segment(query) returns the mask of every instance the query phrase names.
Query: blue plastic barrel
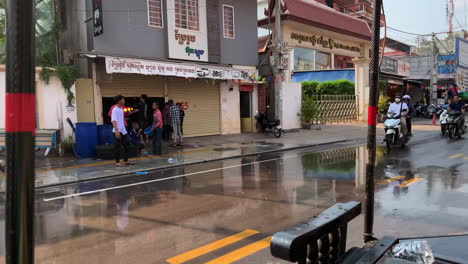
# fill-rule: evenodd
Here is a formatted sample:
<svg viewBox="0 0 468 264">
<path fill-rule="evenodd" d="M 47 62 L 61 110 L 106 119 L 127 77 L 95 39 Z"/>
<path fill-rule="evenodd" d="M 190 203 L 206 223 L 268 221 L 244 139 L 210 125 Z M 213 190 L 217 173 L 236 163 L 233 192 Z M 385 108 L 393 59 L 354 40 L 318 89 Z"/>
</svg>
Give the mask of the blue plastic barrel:
<svg viewBox="0 0 468 264">
<path fill-rule="evenodd" d="M 76 123 L 76 148 L 75 148 L 77 155 L 81 158 L 90 158 L 95 156 L 95 148 L 98 144 L 98 132 L 96 123 L 83 122 L 81 123 Z"/>
<path fill-rule="evenodd" d="M 98 136 L 98 144 L 101 145 L 112 144 L 114 140 L 114 138 L 112 130 L 113 129 L 112 125 L 99 125 L 97 126 Z"/>
</svg>

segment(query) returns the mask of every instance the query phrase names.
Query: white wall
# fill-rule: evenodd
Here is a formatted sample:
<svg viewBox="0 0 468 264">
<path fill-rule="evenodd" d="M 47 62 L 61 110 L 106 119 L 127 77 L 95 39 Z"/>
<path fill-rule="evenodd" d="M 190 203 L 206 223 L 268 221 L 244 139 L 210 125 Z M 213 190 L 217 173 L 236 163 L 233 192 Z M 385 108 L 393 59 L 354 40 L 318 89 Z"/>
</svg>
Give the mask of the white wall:
<svg viewBox="0 0 468 264">
<path fill-rule="evenodd" d="M 239 86 L 238 84 L 234 84 L 230 81 L 220 81 L 220 100 L 221 116 L 220 114 L 221 122 L 221 134 L 232 134 L 241 133 L 240 112 L 240 101 Z M 231 86 L 233 89 L 231 92 L 230 89 Z"/>
<path fill-rule="evenodd" d="M 357 96 L 357 113 L 359 121 L 367 121 L 368 116 L 369 94 L 369 59 L 364 58 L 354 59 L 355 67 L 355 93 Z"/>
<path fill-rule="evenodd" d="M 282 91 L 282 99 L 283 111 L 281 121 L 284 130 L 293 129 L 297 129 L 301 127 L 301 122 L 298 113 L 300 113 L 302 100 L 301 83 L 295 83 L 283 82 Z"/>
<path fill-rule="evenodd" d="M 72 111 L 67 110 L 67 97 L 64 90 L 61 85 L 60 81 L 56 77 L 52 77 L 48 85 L 39 79 L 36 74 L 36 108 L 38 128 L 47 129 L 61 129 L 63 126 L 62 135 L 62 139 L 72 135 L 72 130 L 66 122 L 68 116 L 74 123 L 77 122 L 77 117 L 76 108 Z M 0 71 L 0 128 L 5 128 L 5 92 L 6 88 L 5 77 L 5 72 Z M 72 87 L 72 92 L 75 93 L 75 86 Z"/>
<path fill-rule="evenodd" d="M 67 96 L 60 82 L 56 77 L 51 77 L 49 84 L 47 84 L 39 79 L 36 83 L 36 99 L 38 119 L 38 127 L 45 129 L 62 129 L 62 139 L 72 135 L 72 130 L 66 121 L 67 117 L 71 119 L 73 123 L 77 123 L 77 117 L 76 106 L 71 112 L 67 107 Z M 75 85 L 70 89 L 75 95 Z"/>
</svg>

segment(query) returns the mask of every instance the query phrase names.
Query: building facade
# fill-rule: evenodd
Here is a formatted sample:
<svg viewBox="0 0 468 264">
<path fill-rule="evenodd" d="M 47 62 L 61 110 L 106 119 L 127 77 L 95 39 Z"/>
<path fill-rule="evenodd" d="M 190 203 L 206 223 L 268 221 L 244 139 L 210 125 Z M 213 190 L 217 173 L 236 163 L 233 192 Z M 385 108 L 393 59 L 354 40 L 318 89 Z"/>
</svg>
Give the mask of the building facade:
<svg viewBox="0 0 468 264">
<path fill-rule="evenodd" d="M 337 11 L 322 3 L 316 1 L 294 0 L 288 0 L 282 13 L 281 20 L 281 32 L 283 61 L 282 70 L 282 76 L 274 76 L 284 80 L 282 98 L 283 104 L 288 106 L 283 108 L 282 118 L 290 123 L 283 123 L 286 128 L 297 128 L 301 125 L 298 116 L 301 104 L 301 85 L 294 76 L 296 73 L 307 72 L 330 72 L 350 68 L 354 69 L 354 77 L 358 110 L 358 118 L 365 121 L 367 117 L 369 74 L 369 53 L 371 36 L 368 24 L 362 20 Z M 259 27 L 272 31 L 272 37 L 276 34 L 274 27 L 274 22 L 276 18 L 272 16 L 258 20 Z M 271 12 L 272 4 L 267 5 L 267 13 Z M 273 97 L 270 90 L 270 102 Z"/>
<path fill-rule="evenodd" d="M 75 10 L 86 10 L 87 14 L 81 13 L 73 17 L 93 17 L 83 25 L 84 20 L 80 20 L 81 26 L 73 27 L 63 35 L 71 34 L 85 37 L 73 42 L 62 43 L 66 54 L 78 54 L 75 63 L 80 66 L 83 76 L 92 80 L 89 87 L 82 87 L 93 91 L 82 98 L 77 98 L 77 110 L 80 117 L 80 111 L 90 111 L 92 105 L 95 115 L 88 115 L 87 120 L 78 121 L 93 121 L 99 123 L 109 123 L 107 112 L 113 104 L 113 97 L 119 93 L 127 97 L 127 106 L 137 105 L 140 94 L 145 94 L 153 101 L 164 103 L 171 99 L 181 104 L 185 112 L 184 129 L 185 136 L 196 136 L 238 133 L 242 131 L 251 131 L 253 126 L 253 116 L 257 111 L 257 29 L 256 3 L 248 0 L 114 0 L 88 0 L 81 3 L 75 3 Z M 83 101 L 90 102 L 89 107 L 80 107 Z"/>
</svg>

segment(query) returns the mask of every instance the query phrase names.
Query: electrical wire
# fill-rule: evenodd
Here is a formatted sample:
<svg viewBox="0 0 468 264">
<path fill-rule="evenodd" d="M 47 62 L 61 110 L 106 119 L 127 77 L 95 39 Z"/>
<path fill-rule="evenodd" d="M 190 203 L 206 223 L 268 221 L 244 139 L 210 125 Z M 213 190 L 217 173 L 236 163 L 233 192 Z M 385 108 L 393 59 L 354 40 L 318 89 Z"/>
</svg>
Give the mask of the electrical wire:
<svg viewBox="0 0 468 264">
<path fill-rule="evenodd" d="M 455 19 L 462 29 L 465 30 L 464 27 L 460 22 L 458 18 L 454 15 Z"/>
<path fill-rule="evenodd" d="M 381 5 L 382 9 L 382 13 L 384 17 L 384 36 L 382 46 L 382 53 L 381 51 L 382 56 L 380 56 L 380 61 L 378 67 L 378 71 L 380 72 L 385 52 L 386 45 L 387 33 L 387 23 L 386 18 L 384 5 L 384 1 L 382 1 Z"/>
<path fill-rule="evenodd" d="M 434 34 L 438 35 L 450 33 L 450 32 L 447 31 L 443 32 L 432 33 L 424 34 L 413 33 L 411 32 L 405 31 L 395 28 L 389 26 L 385 26 L 389 29 L 402 33 L 410 35 L 419 36 L 431 36 Z M 354 14 L 361 16 L 362 15 L 354 11 L 349 9 L 346 7 L 335 2 L 335 5 Z"/>
</svg>

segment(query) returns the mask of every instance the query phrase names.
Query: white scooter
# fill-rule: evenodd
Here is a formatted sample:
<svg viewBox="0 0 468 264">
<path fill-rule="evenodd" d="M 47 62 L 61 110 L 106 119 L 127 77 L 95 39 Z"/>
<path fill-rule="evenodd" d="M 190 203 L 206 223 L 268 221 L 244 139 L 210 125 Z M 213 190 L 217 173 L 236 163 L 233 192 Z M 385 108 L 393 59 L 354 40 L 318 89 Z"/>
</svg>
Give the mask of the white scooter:
<svg viewBox="0 0 468 264">
<path fill-rule="evenodd" d="M 444 110 L 440 116 L 439 121 L 441 127 L 441 131 L 442 135 L 445 135 L 448 131 L 449 126 L 448 125 L 448 121 L 449 115 L 447 109 L 444 109 Z"/>
<path fill-rule="evenodd" d="M 394 113 L 389 113 L 391 114 L 387 114 L 384 124 L 386 136 L 385 135 L 384 142 L 385 142 L 388 149 L 391 150 L 392 145 L 396 145 L 400 144 L 402 149 L 409 140 L 409 137 L 403 136 L 401 136 L 401 122 L 400 118 L 401 116 Z"/>
</svg>

